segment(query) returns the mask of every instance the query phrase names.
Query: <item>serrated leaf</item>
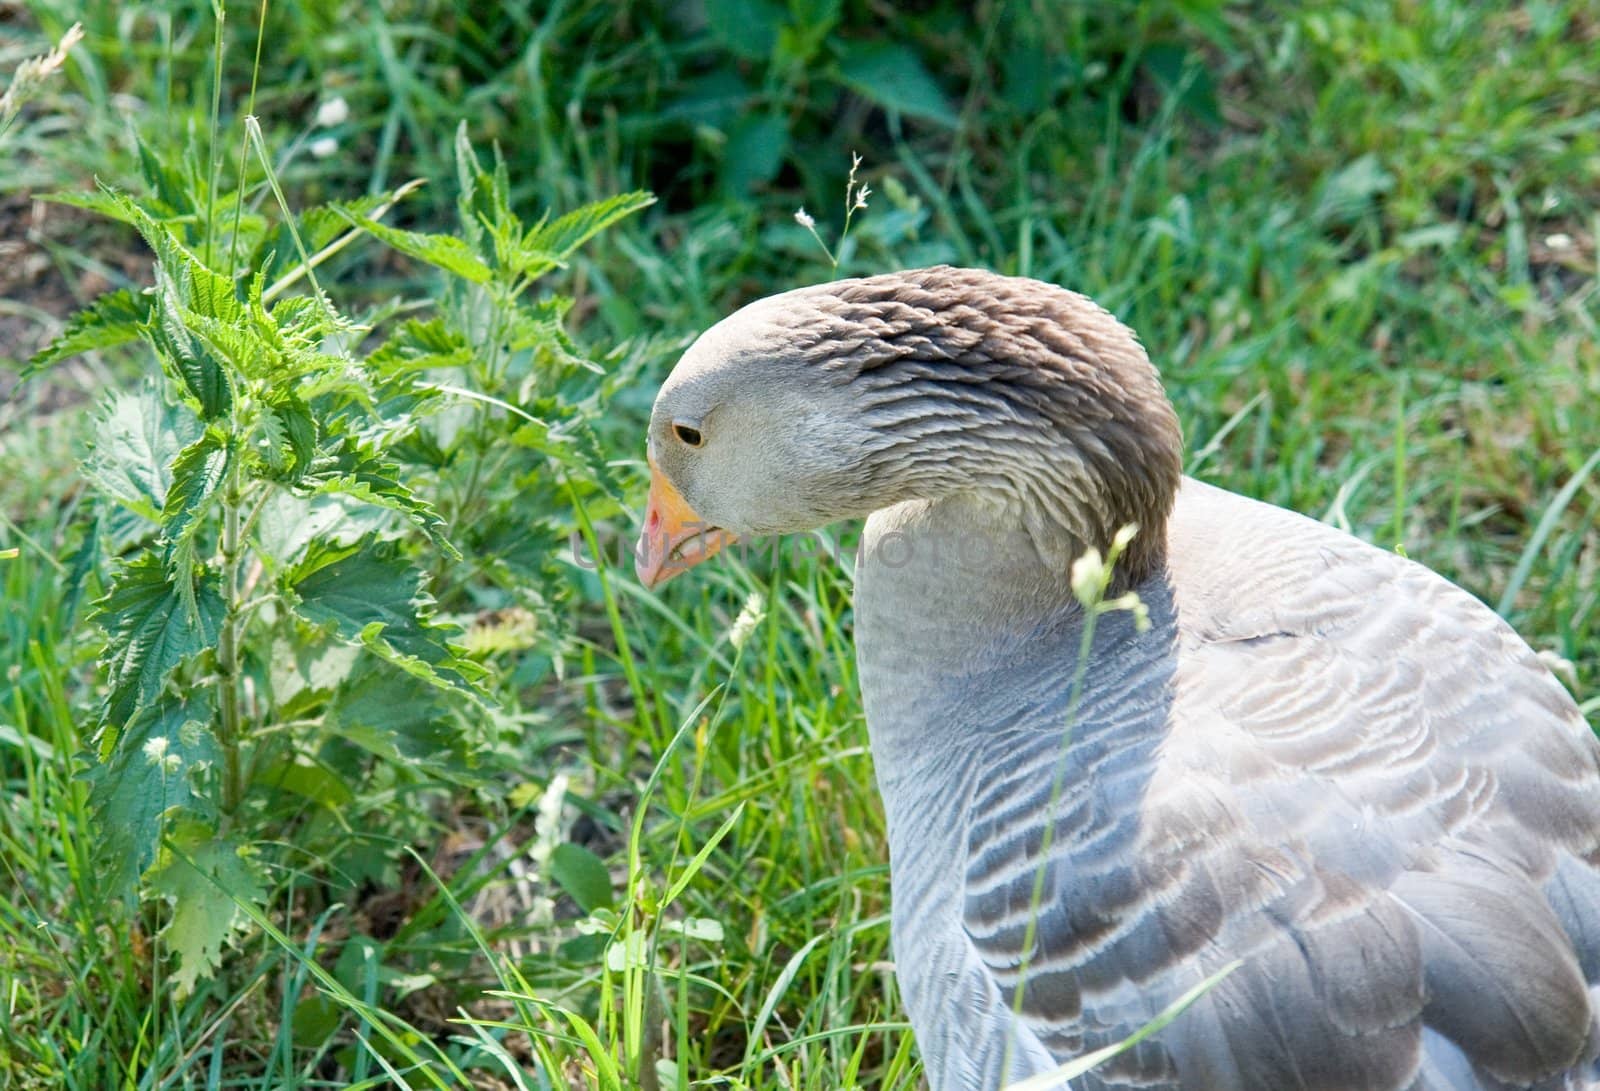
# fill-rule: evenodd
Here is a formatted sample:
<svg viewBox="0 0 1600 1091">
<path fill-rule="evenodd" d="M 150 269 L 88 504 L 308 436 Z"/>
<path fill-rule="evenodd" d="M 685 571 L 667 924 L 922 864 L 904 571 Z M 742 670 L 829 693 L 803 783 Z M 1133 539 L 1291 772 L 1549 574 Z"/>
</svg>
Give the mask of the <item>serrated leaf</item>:
<svg viewBox="0 0 1600 1091">
<path fill-rule="evenodd" d="M 187 351 L 196 351 L 192 342 L 198 342 L 212 363 L 226 365 L 232 370 L 254 378 L 269 376 L 280 370 L 284 347 L 274 328 L 269 332 L 253 322 L 246 324 L 238 320 L 226 321 L 205 316 L 187 309 L 180 309 L 177 317 L 193 339 Z"/>
<path fill-rule="evenodd" d="M 506 165 L 496 149 L 496 164 L 492 174 L 484 171 L 471 145 L 465 120 L 458 125 L 454 142 L 458 184 L 460 192 L 457 203 L 461 230 L 472 245 L 481 245 L 485 229 L 499 234 L 496 253 L 505 254 L 504 240 L 506 229 L 515 226 L 520 230 L 520 222 L 509 206 L 509 175 Z"/>
<path fill-rule="evenodd" d="M 191 214 L 197 211 L 191 195 L 197 187 L 184 178 L 162 157 L 152 150 L 142 138 L 135 137 L 141 175 L 147 185 L 153 193 L 154 202 L 158 202 L 166 213 L 176 215 Z"/>
<path fill-rule="evenodd" d="M 32 357 L 22 372 L 24 379 L 54 364 L 83 352 L 119 346 L 139 339 L 149 319 L 152 303 L 151 297 L 125 289 L 105 293 L 70 319 L 62 333 Z"/>
<path fill-rule="evenodd" d="M 427 535 L 431 542 L 453 559 L 460 559 L 460 554 L 443 536 L 444 522 L 426 502 L 417 497 L 399 481 L 399 469 L 388 461 L 374 458 L 348 443 L 338 451 L 318 457 L 299 484 L 314 495 L 341 494 L 404 514 Z"/>
<path fill-rule="evenodd" d="M 135 206 L 115 191 L 103 188 L 93 192 L 55 192 L 42 195 L 41 199 L 50 202 L 93 212 L 106 218 L 135 227 L 138 221 L 135 215 Z"/>
<path fill-rule="evenodd" d="M 262 877 L 242 849 L 226 839 L 203 836 L 200 830 L 186 831 L 175 837 L 165 865 L 153 878 L 153 889 L 172 903 L 172 914 L 161 934 L 168 949 L 178 955 L 178 967 L 171 978 L 180 999 L 192 993 L 198 981 L 209 978 L 220 964 L 221 951 L 234 935 L 246 929 L 250 919 L 237 903 L 264 906 L 267 890 Z"/>
<path fill-rule="evenodd" d="M 597 234 L 630 215 L 654 203 L 656 198 L 648 192 L 634 191 L 591 203 L 559 217 L 554 221 L 531 228 L 522 240 L 521 249 L 530 268 L 535 268 L 552 257 L 559 262 L 566 259 L 579 247 Z"/>
<path fill-rule="evenodd" d="M 183 302 L 185 290 L 166 267 L 157 263 L 156 309 L 147 332 L 152 342 L 170 364 L 183 384 L 198 403 L 202 419 L 215 420 L 227 411 L 232 402 L 232 383 L 210 349 L 189 327 Z"/>
<path fill-rule="evenodd" d="M 400 522 L 390 510 L 373 507 L 352 499 L 336 495 L 301 496 L 279 490 L 264 505 L 254 527 L 253 543 L 277 569 L 300 562 L 313 540 L 324 539 L 334 545 L 348 545 L 371 533 L 386 532 L 391 535 L 399 532 Z"/>
<path fill-rule="evenodd" d="M 95 503 L 90 508 L 92 516 L 84 527 L 81 542 L 68 561 L 68 569 L 64 584 L 64 595 L 61 607 L 61 618 L 68 626 L 75 625 L 79 605 L 89 584 L 90 577 L 98 571 L 101 562 L 103 526 L 105 515 L 103 504 Z"/>
<path fill-rule="evenodd" d="M 565 842 L 556 846 L 550 858 L 550 877 L 575 900 L 585 913 L 614 906 L 614 896 L 610 874 L 603 861 L 589 849 L 572 842 Z"/>
<path fill-rule="evenodd" d="M 181 452 L 197 440 L 204 428 L 186 407 L 172 404 L 162 397 L 153 383 L 146 383 L 136 390 L 114 393 L 95 424 L 92 450 L 84 465 L 85 473 L 104 495 L 149 521 L 159 521 L 171 480 L 171 466 Z"/>
<path fill-rule="evenodd" d="M 364 216 L 340 212 L 350 223 L 366 231 L 392 248 L 419 260 L 474 283 L 485 284 L 493 280 L 493 272 L 465 241 L 454 236 L 414 232 L 389 227 Z"/>
<path fill-rule="evenodd" d="M 175 546 L 193 538 L 200 516 L 224 478 L 229 461 L 230 448 L 226 434 L 214 427 L 208 429 L 198 440 L 184 449 L 172 465 L 172 480 L 161 514 L 163 532 L 170 545 Z"/>
<path fill-rule="evenodd" d="M 179 811 L 205 817 L 211 806 L 194 781 L 220 758 L 210 727 L 213 712 L 208 691 L 195 691 L 187 695 L 165 694 L 117 731 L 109 756 L 86 773 L 91 785 L 89 803 L 96 827 L 95 855 L 100 879 L 113 895 L 131 902 L 136 899 L 140 878 L 154 860 L 166 818 Z"/>
<path fill-rule="evenodd" d="M 112 727 L 126 722 L 139 708 L 151 704 L 162 689 L 168 674 L 182 663 L 215 645 L 225 610 L 214 576 L 207 574 L 194 586 L 192 608 L 185 608 L 188 597 L 177 583 L 170 579 L 160 559 L 149 553 L 126 565 L 113 580 L 109 593 L 96 604 L 95 620 L 107 633 L 107 648 L 103 661 L 111 685 L 103 720 Z"/>
<path fill-rule="evenodd" d="M 841 58 L 838 67 L 839 79 L 854 91 L 883 108 L 952 127 L 957 124 L 957 117 L 943 90 L 910 46 L 897 43 L 853 43 Z"/>
<path fill-rule="evenodd" d="M 447 640 L 457 631 L 430 621 L 434 601 L 422 588 L 423 574 L 402 555 L 395 544 L 367 539 L 348 547 L 316 546 L 288 577 L 295 614 L 312 625 L 331 631 L 347 643 L 359 643 L 387 656 L 398 666 L 437 685 L 467 688 L 466 675 L 474 669 L 459 661 Z"/>
<path fill-rule="evenodd" d="M 573 439 L 580 463 L 586 471 L 588 479 L 604 493 L 614 500 L 621 500 L 622 487 L 611 464 L 610 457 L 590 417 L 580 414 L 575 414 L 566 424 L 566 431 Z"/>
<path fill-rule="evenodd" d="M 269 312 L 273 322 L 287 337 L 299 337 L 307 340 L 321 337 L 328 329 L 328 307 L 320 298 L 307 295 L 297 295 L 283 298 L 274 303 Z"/>
<path fill-rule="evenodd" d="M 161 517 L 166 548 L 165 563 L 167 574 L 177 589 L 184 616 L 193 617 L 198 612 L 195 598 L 196 542 L 198 531 L 204 524 L 202 517 L 224 477 L 231 457 L 232 446 L 225 434 L 214 426 L 180 455 L 173 465 L 173 479 Z"/>
<path fill-rule="evenodd" d="M 456 657 L 445 668 L 427 654 L 417 654 L 412 650 L 407 650 L 389 639 L 386 626 L 378 622 L 372 622 L 359 635 L 362 646 L 386 663 L 419 680 L 441 689 L 458 689 L 472 693 L 471 684 L 481 681 L 486 673 L 481 665 L 469 659 Z"/>
<path fill-rule="evenodd" d="M 425 321 L 412 319 L 402 324 L 386 342 L 367 357 L 368 366 L 387 378 L 431 368 L 457 368 L 471 364 L 475 350 L 461 334 L 440 318 Z"/>
<path fill-rule="evenodd" d="M 313 461 L 316 451 L 317 431 L 316 424 L 308 407 L 301 401 L 291 395 L 273 404 L 272 409 L 282 417 L 295 463 L 295 468 L 307 467 Z"/>
<path fill-rule="evenodd" d="M 317 445 L 317 426 L 308 406 L 293 393 L 281 393 L 261 408 L 260 423 L 264 441 L 262 453 L 276 477 L 292 484 L 298 482 L 314 461 Z"/>
<path fill-rule="evenodd" d="M 224 323 L 240 323 L 245 315 L 229 278 L 206 267 L 183 243 L 167 224 L 157 221 L 124 194 L 107 188 L 104 193 L 121 213 L 119 218 L 134 225 L 157 256 L 155 306 L 147 331 L 153 343 L 169 361 L 201 407 L 203 417 L 214 420 L 231 405 L 232 391 L 229 377 L 186 327 L 185 314 L 189 312 Z"/>
<path fill-rule="evenodd" d="M 520 306 L 511 314 L 505 335 L 507 347 L 514 351 L 543 351 L 551 353 L 562 363 L 579 365 L 597 373 L 600 369 L 582 357 L 563 325 L 563 320 L 572 300 L 565 297 L 553 297 L 530 307 Z"/>
<path fill-rule="evenodd" d="M 436 774 L 460 782 L 464 779 L 467 759 L 466 738 L 451 716 L 436 687 L 378 658 L 365 654 L 333 695 L 323 716 L 323 729 L 385 761 L 404 767 L 424 766 Z"/>
</svg>

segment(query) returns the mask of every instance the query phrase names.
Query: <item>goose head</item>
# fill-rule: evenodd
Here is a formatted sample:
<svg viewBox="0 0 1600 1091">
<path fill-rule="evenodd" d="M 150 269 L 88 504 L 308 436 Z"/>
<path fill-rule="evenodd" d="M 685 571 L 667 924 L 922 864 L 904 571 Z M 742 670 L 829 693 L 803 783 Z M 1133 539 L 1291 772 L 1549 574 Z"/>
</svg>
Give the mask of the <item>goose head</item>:
<svg viewBox="0 0 1600 1091">
<path fill-rule="evenodd" d="M 707 330 L 686 352 L 658 393 L 649 427 L 650 496 L 636 558 L 641 581 L 652 587 L 708 558 L 734 539 L 804 531 L 913 500 L 935 503 L 959 494 L 980 496 L 1027 533 L 1064 580 L 1070 558 L 1089 545 L 1105 550 L 1121 525 L 1138 524 L 1142 530 L 1122 563 L 1135 580 L 1161 562 L 1165 526 L 1181 475 L 1181 436 L 1152 364 L 1130 330 L 1086 297 L 1042 282 L 967 269 L 936 267 L 806 287 L 754 302 Z"/>
</svg>

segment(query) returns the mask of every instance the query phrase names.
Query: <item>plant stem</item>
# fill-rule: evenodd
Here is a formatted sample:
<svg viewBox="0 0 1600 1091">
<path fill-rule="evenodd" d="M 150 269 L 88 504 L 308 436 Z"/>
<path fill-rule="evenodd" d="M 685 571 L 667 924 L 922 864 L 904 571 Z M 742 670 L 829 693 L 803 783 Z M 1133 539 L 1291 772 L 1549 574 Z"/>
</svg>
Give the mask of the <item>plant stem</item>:
<svg viewBox="0 0 1600 1091">
<path fill-rule="evenodd" d="M 228 469 L 228 480 L 223 500 L 223 525 L 221 545 L 224 616 L 218 642 L 219 698 L 220 717 L 219 740 L 224 756 L 222 808 L 229 816 L 237 809 L 242 793 L 240 754 L 239 633 L 241 614 L 239 579 L 242 551 L 242 520 L 241 469 L 236 460 Z"/>
</svg>

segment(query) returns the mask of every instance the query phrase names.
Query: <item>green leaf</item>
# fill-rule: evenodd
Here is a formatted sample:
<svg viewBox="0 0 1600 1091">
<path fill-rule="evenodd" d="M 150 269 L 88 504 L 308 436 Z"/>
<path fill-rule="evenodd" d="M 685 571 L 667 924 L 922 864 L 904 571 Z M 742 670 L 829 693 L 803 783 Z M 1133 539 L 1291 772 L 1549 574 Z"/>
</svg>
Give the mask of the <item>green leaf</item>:
<svg viewBox="0 0 1600 1091">
<path fill-rule="evenodd" d="M 198 439 L 204 429 L 186 407 L 168 402 L 149 381 L 136 390 L 116 392 L 102 411 L 93 430 L 94 446 L 84 465 L 86 475 L 105 496 L 151 522 L 160 520 L 171 481 L 171 467 L 181 453 Z"/>
<path fill-rule="evenodd" d="M 701 76 L 684 78 L 676 83 L 676 96 L 663 104 L 656 117 L 666 121 L 678 121 L 694 127 L 704 126 L 719 130 L 726 129 L 752 108 L 756 93 L 737 72 L 729 68 L 717 68 Z"/>
<path fill-rule="evenodd" d="M 26 378 L 49 366 L 83 352 L 119 346 L 139 339 L 150 316 L 152 301 L 150 297 L 127 290 L 118 290 L 103 294 L 90 305 L 73 316 L 62 333 L 30 359 L 21 376 Z"/>
<path fill-rule="evenodd" d="M 288 792 L 312 802 L 336 809 L 348 806 L 355 801 L 355 795 L 342 775 L 323 765 L 293 759 L 274 762 L 263 766 L 252 779 L 255 787 Z"/>
<path fill-rule="evenodd" d="M 151 341 L 176 372 L 178 377 L 198 403 L 202 418 L 212 420 L 222 416 L 232 404 L 232 382 L 209 347 L 193 333 L 186 321 L 187 313 L 183 300 L 186 291 L 164 266 L 157 264 L 156 310 L 148 330 Z"/>
<path fill-rule="evenodd" d="M 789 146 L 789 131 L 787 119 L 780 114 L 753 114 L 742 117 L 729 134 L 723 155 L 722 187 L 731 197 L 748 195 L 756 186 L 770 182 L 777 174 L 787 154 Z"/>
<path fill-rule="evenodd" d="M 308 555 L 288 576 L 294 612 L 308 623 L 336 634 L 343 642 L 364 644 L 397 666 L 434 684 L 467 689 L 467 677 L 478 673 L 476 665 L 460 661 L 447 641 L 457 630 L 432 623 L 433 600 L 422 588 L 423 574 L 400 554 L 396 544 L 368 539 L 346 547 L 314 545 Z"/>
<path fill-rule="evenodd" d="M 475 352 L 465 337 L 440 318 L 425 321 L 412 319 L 402 324 L 387 341 L 368 356 L 367 365 L 387 378 L 427 369 L 464 367 L 471 363 Z"/>
<path fill-rule="evenodd" d="M 321 538 L 329 543 L 348 545 L 373 532 L 398 533 L 399 521 L 391 511 L 338 495 L 301 496 L 287 491 L 276 491 L 264 504 L 254 526 L 252 543 L 276 569 L 297 563 L 305 556 L 312 542 Z"/>
<path fill-rule="evenodd" d="M 185 606 L 189 595 L 169 577 L 158 557 L 147 553 L 126 566 L 115 576 L 109 593 L 96 604 L 95 619 L 107 634 L 107 648 L 103 661 L 111 685 L 103 720 L 112 727 L 126 722 L 139 708 L 151 704 L 161 691 L 168 675 L 182 663 L 215 645 L 225 610 L 214 576 L 206 573 L 193 589 L 192 607 Z"/>
<path fill-rule="evenodd" d="M 225 433 L 213 426 L 195 443 L 185 449 L 173 465 L 173 479 L 161 517 L 163 535 L 166 540 L 166 572 L 177 588 L 185 617 L 194 617 L 197 611 L 195 599 L 196 541 L 199 529 L 204 525 L 202 517 L 224 477 L 231 458 L 231 445 Z"/>
<path fill-rule="evenodd" d="M 592 237 L 632 214 L 655 203 L 654 195 L 644 191 L 633 191 L 591 203 L 564 215 L 549 223 L 535 226 L 524 236 L 522 247 L 530 264 L 553 256 L 563 261 Z"/>
<path fill-rule="evenodd" d="M 202 416 L 208 420 L 218 417 L 231 406 L 232 389 L 229 377 L 202 344 L 191 333 L 184 319 L 188 312 L 226 324 L 241 324 L 245 312 L 235 293 L 232 280 L 206 267 L 165 224 L 154 219 L 125 194 L 106 188 L 105 194 L 122 213 L 121 218 L 134 225 L 157 256 L 155 307 L 147 332 L 154 344 L 175 368 L 183 382 L 199 403 Z"/>
<path fill-rule="evenodd" d="M 323 719 L 324 730 L 389 763 L 405 768 L 424 767 L 434 774 L 461 783 L 473 782 L 465 776 L 469 757 L 468 738 L 450 714 L 437 688 L 376 656 L 364 654 L 331 698 Z"/>
<path fill-rule="evenodd" d="M 600 371 L 580 355 L 564 326 L 564 318 L 573 301 L 568 297 L 556 296 L 541 300 L 533 306 L 519 305 L 511 312 L 505 336 L 507 346 L 514 351 L 534 350 L 552 353 L 557 362 L 564 364 L 576 364 L 593 371 Z"/>
<path fill-rule="evenodd" d="M 199 519 L 224 477 L 229 462 L 230 448 L 226 434 L 213 426 L 179 455 L 172 465 L 172 480 L 161 514 L 163 533 L 173 547 L 192 540 L 199 523 Z"/>
<path fill-rule="evenodd" d="M 94 849 L 100 879 L 112 895 L 134 903 L 140 878 L 155 858 L 165 819 L 178 812 L 204 817 L 212 810 L 207 798 L 195 780 L 221 758 L 210 725 L 213 713 L 209 691 L 197 690 L 185 696 L 167 693 L 128 722 L 116 735 L 107 758 L 87 771 L 90 788 L 89 805 L 98 831 Z"/>
<path fill-rule="evenodd" d="M 716 40 L 735 55 L 747 60 L 763 62 L 768 60 L 776 46 L 779 30 L 784 20 L 783 8 L 770 0 L 705 0 L 705 10 L 708 27 Z"/>
<path fill-rule="evenodd" d="M 315 992 L 302 998 L 295 1006 L 290 1024 L 294 1042 L 301 1047 L 318 1047 L 329 1041 L 342 1025 L 344 1012 L 338 1003 L 322 992 Z"/>
<path fill-rule="evenodd" d="M 413 232 L 389 227 L 364 216 L 357 216 L 341 210 L 341 214 L 353 225 L 363 229 L 394 249 L 474 283 L 487 284 L 494 279 L 494 272 L 472 249 L 468 243 L 454 236 Z"/>
<path fill-rule="evenodd" d="M 444 522 L 427 502 L 415 496 L 399 479 L 399 469 L 393 464 L 365 453 L 350 442 L 338 451 L 317 458 L 299 484 L 314 495 L 341 494 L 378 506 L 403 513 L 428 536 L 430 542 L 453 559 L 460 559 L 460 554 L 443 536 Z"/>
<path fill-rule="evenodd" d="M 190 828 L 172 837 L 167 862 L 153 878 L 153 889 L 172 903 L 172 914 L 161 934 L 169 950 L 178 955 L 179 965 L 171 979 L 180 999 L 192 993 L 199 980 L 208 979 L 218 967 L 223 946 L 235 935 L 247 928 L 250 918 L 238 903 L 264 907 L 267 890 L 263 879 L 243 849 L 222 838 L 208 836 L 202 829 Z"/>
<path fill-rule="evenodd" d="M 75 625 L 80 602 L 87 589 L 91 575 L 98 573 L 102 558 L 102 544 L 105 515 L 104 505 L 95 501 L 88 506 L 91 516 L 84 526 L 81 541 L 68 560 L 68 569 L 63 586 L 64 592 L 59 615 L 67 625 Z"/>
<path fill-rule="evenodd" d="M 317 426 L 309 408 L 296 394 L 284 392 L 262 407 L 260 422 L 264 442 L 261 451 L 276 478 L 293 484 L 298 482 L 314 461 L 317 447 Z"/>
<path fill-rule="evenodd" d="M 740 802 L 732 811 L 717 830 L 696 852 L 671 885 L 660 903 L 664 906 L 673 902 L 699 872 L 710 855 L 732 829 L 740 817 L 744 808 L 744 803 Z"/>
<path fill-rule="evenodd" d="M 509 202 L 509 173 L 496 148 L 496 165 L 492 174 L 484 171 L 470 143 L 466 122 L 458 124 L 454 142 L 458 184 L 460 192 L 457 203 L 461 229 L 470 244 L 481 247 L 486 229 L 497 235 L 495 253 L 503 256 L 505 236 L 512 230 L 520 231 L 520 221 L 512 211 Z"/>
<path fill-rule="evenodd" d="M 194 199 L 199 180 L 186 178 L 172 165 L 152 149 L 142 138 L 136 137 L 136 142 L 141 176 L 153 194 L 153 199 L 166 213 L 174 215 L 187 215 L 199 211 Z M 172 163 L 182 162 L 178 157 L 172 156 Z"/>
<path fill-rule="evenodd" d="M 852 43 L 838 63 L 839 79 L 854 91 L 883 108 L 951 127 L 956 125 L 958 119 L 943 90 L 910 46 L 894 43 Z"/>
<path fill-rule="evenodd" d="M 614 895 L 610 874 L 603 861 L 589 849 L 572 842 L 565 842 L 555 847 L 550 859 L 550 877 L 578 903 L 585 913 L 592 913 L 597 909 L 613 907 Z"/>
<path fill-rule="evenodd" d="M 583 478 L 614 499 L 621 498 L 622 489 L 605 449 L 590 420 L 581 412 L 573 411 L 571 407 L 564 407 L 570 416 L 557 424 L 541 421 L 528 421 L 509 437 L 516 444 L 542 453 L 566 466 L 581 471 Z"/>
<path fill-rule="evenodd" d="M 54 192 L 42 195 L 41 199 L 50 202 L 93 212 L 106 218 L 132 226 L 138 226 L 140 213 L 132 202 L 127 200 L 117 191 L 102 186 L 101 190 L 84 192 Z"/>
</svg>

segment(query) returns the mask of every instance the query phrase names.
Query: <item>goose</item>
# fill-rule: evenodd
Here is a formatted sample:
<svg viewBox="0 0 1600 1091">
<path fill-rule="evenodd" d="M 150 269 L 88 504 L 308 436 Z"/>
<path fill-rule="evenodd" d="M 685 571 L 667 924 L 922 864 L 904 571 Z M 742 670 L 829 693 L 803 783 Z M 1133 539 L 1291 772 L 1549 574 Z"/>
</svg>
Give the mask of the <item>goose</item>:
<svg viewBox="0 0 1600 1091">
<path fill-rule="evenodd" d="M 854 586 L 855 636 L 863 705 L 889 839 L 892 949 L 903 1001 L 934 1091 L 998 1088 L 1128 1038 L 1187 992 L 1236 961 L 1239 965 L 1166 1026 L 1072 1082 L 1076 1087 L 1264 1091 L 1483 1091 L 1600 1088 L 1600 747 L 1571 697 L 1509 626 L 1478 600 L 1422 566 L 1313 520 L 1183 476 L 1179 421 L 1136 334 L 1087 297 L 1040 281 L 948 266 L 808 286 L 751 303 L 701 334 L 660 387 L 649 426 L 650 494 L 636 560 L 641 582 L 653 587 L 738 540 L 865 518 Z M 1092 548 L 1107 556 L 1123 527 L 1138 528 L 1113 570 L 1112 594 L 1136 593 L 1144 609 L 1090 612 L 1072 590 L 1073 561 Z"/>
</svg>

